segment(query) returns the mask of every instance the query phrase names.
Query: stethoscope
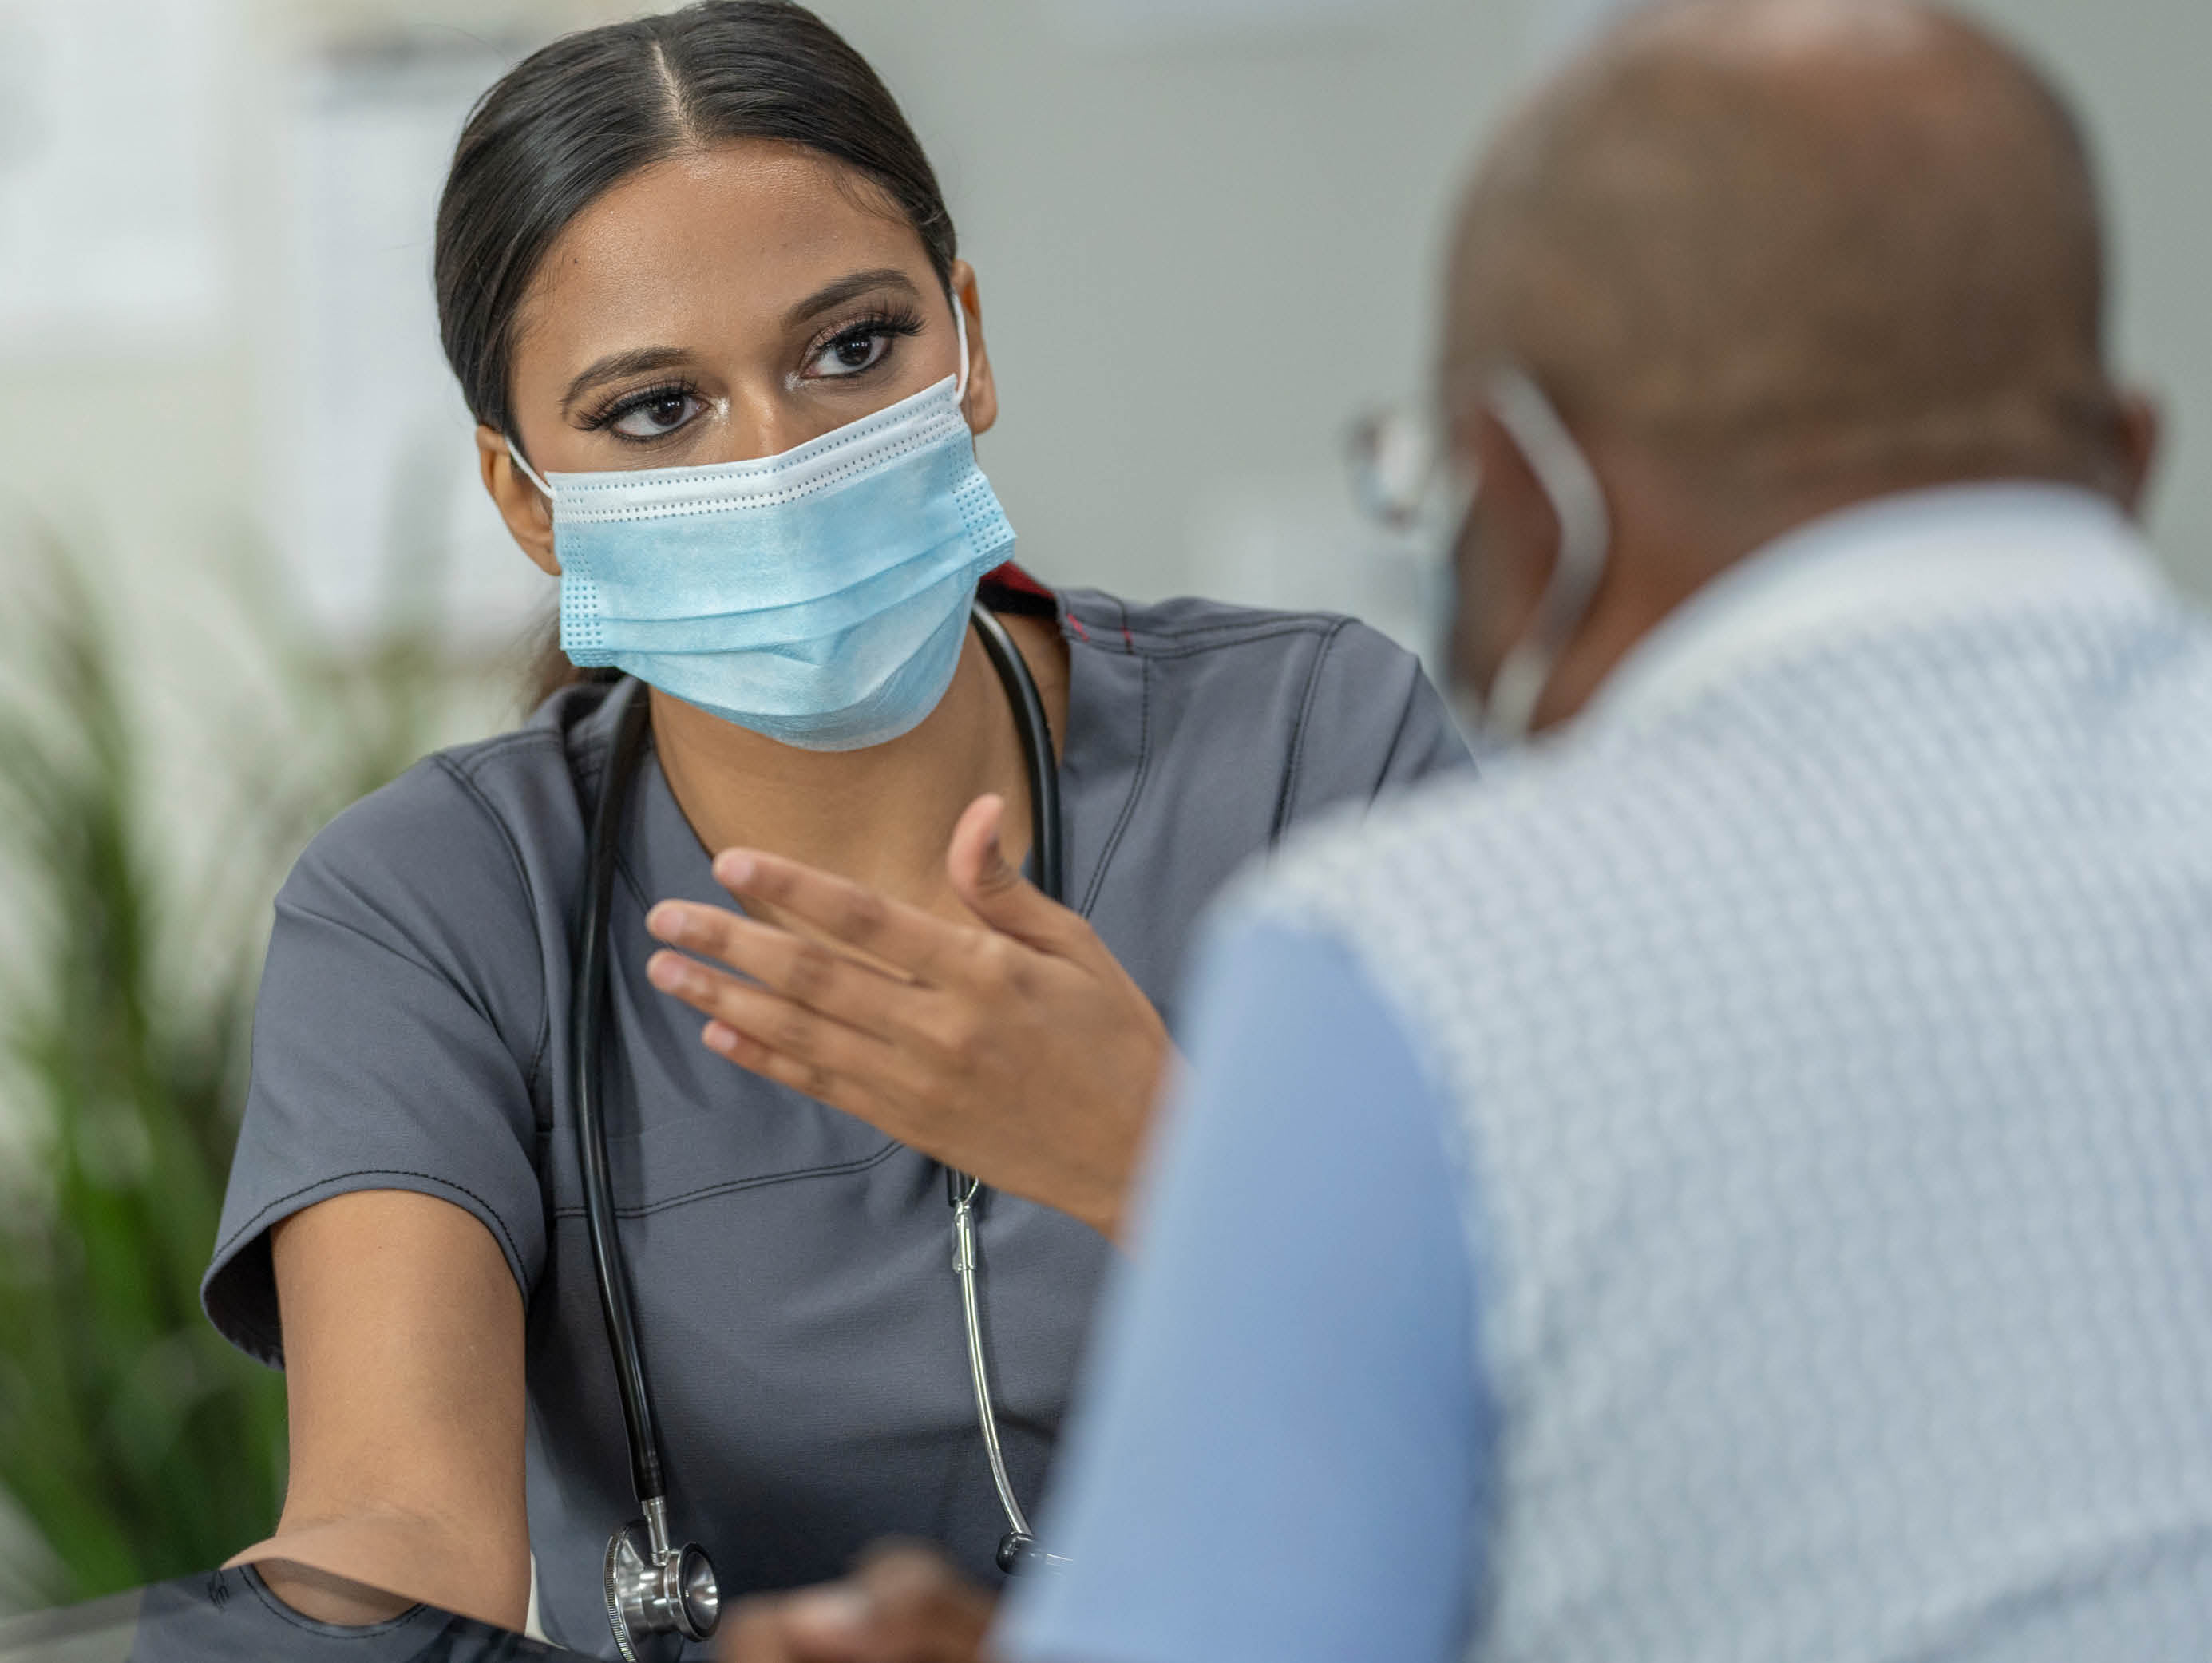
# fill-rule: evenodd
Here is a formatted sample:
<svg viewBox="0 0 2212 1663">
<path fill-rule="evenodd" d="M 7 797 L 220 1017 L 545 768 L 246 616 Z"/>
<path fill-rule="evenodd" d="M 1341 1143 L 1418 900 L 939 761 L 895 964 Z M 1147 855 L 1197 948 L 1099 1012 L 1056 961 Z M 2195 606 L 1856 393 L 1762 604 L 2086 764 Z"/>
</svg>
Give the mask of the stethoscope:
<svg viewBox="0 0 2212 1663">
<path fill-rule="evenodd" d="M 607 941 L 622 822 L 649 732 L 649 702 L 635 682 L 624 691 L 604 787 L 592 817 L 586 851 L 587 895 L 572 993 L 575 1142 L 582 1177 L 586 1229 L 621 1400 L 635 1497 L 642 1516 L 619 1526 L 609 1541 L 603 1575 L 606 1610 L 616 1643 L 626 1663 L 673 1657 L 685 1641 L 703 1642 L 714 1633 L 720 1617 L 719 1583 L 708 1556 L 698 1544 L 672 1545 L 663 1458 L 641 1351 L 627 1264 L 617 1227 L 599 1084 L 608 974 Z M 996 1562 L 1006 1573 L 1060 1562 L 1039 1550 L 1012 1483 L 1002 1452 L 983 1342 L 978 1290 L 975 1210 L 981 1187 L 975 1178 L 947 1168 L 946 1180 L 968 1356 L 978 1420 L 994 1487 L 1009 1528 L 997 1547 Z M 971 606 L 971 623 L 1006 691 L 1018 729 L 1030 789 L 1036 880 L 1041 891 L 1056 901 L 1063 899 L 1060 807 L 1049 728 L 1036 680 L 1001 622 L 978 602 Z"/>
</svg>

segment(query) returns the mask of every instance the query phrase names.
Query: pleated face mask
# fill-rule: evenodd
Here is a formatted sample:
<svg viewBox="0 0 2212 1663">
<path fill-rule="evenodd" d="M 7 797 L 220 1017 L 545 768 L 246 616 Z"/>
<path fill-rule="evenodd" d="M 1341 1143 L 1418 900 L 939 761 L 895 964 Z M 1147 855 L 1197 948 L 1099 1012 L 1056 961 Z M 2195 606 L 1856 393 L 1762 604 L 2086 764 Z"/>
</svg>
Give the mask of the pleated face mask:
<svg viewBox="0 0 2212 1663">
<path fill-rule="evenodd" d="M 509 442 L 516 463 L 551 499 L 556 553 L 561 566 L 561 647 L 579 667 L 613 666 L 721 718 L 787 745 L 828 752 L 886 743 L 918 726 L 945 694 L 962 650 L 969 604 L 981 576 L 1011 557 L 1015 535 L 981 471 L 962 408 L 968 362 L 964 314 L 955 302 L 962 370 L 922 392 L 777 456 L 718 465 L 538 476 Z"/>
</svg>

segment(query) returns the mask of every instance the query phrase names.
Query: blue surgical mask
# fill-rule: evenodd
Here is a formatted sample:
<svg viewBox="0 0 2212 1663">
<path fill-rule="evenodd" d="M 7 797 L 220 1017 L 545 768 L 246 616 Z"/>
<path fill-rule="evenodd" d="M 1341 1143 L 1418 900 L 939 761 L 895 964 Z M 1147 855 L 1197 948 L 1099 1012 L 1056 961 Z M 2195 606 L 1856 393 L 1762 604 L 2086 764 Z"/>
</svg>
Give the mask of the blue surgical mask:
<svg viewBox="0 0 2212 1663">
<path fill-rule="evenodd" d="M 917 727 L 944 697 L 962 651 L 969 605 L 980 576 L 1011 557 L 1015 536 L 976 460 L 961 403 L 967 380 L 966 321 L 956 301 L 962 370 L 925 391 L 780 455 L 742 462 L 638 471 L 537 475 L 509 442 L 517 464 L 552 500 L 556 554 L 561 564 L 561 646 L 579 667 L 615 666 L 714 715 L 787 745 L 817 751 L 852 750 L 887 742 Z"/>
</svg>

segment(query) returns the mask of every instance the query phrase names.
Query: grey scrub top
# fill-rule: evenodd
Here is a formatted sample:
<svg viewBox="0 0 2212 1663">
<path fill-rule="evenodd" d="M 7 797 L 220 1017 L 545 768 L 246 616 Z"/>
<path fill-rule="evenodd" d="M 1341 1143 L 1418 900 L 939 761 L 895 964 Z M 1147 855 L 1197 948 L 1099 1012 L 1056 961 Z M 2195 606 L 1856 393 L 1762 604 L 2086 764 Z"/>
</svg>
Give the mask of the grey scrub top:
<svg viewBox="0 0 2212 1663">
<path fill-rule="evenodd" d="M 310 845 L 282 890 L 255 1023 L 251 1090 L 204 1301 L 210 1318 L 237 1345 L 281 1367 L 282 1343 L 267 1232 L 285 1215 L 347 1191 L 399 1188 L 444 1197 L 479 1218 L 506 1255 L 527 1307 L 528 1508 L 544 1629 L 563 1644 L 611 1655 L 599 1577 L 608 1532 L 635 1513 L 614 1378 L 587 1256 L 570 1117 L 570 944 L 583 905 L 586 829 L 611 740 L 606 684 L 558 692 L 520 730 L 434 756 L 337 817 Z M 667 1462 L 675 1532 L 708 1547 L 727 1597 L 835 1576 L 865 1544 L 887 1533 L 933 1539 L 987 1581 L 1004 1525 L 975 1425 L 942 1169 L 859 1120 L 731 1065 L 700 1045 L 696 1014 L 648 985 L 646 909 L 669 896 L 729 905 L 654 759 L 647 758 L 625 815 L 612 916 L 606 1108 L 613 1185 Z M 1142 606 L 1078 590 L 1056 597 L 1072 671 L 1060 772 L 1067 896 L 1174 1026 L 1178 972 L 1195 919 L 1226 879 L 1295 825 L 1467 759 L 1439 698 L 1410 655 L 1357 621 L 1178 600 Z M 1109 1246 L 1085 1226 L 1046 1208 L 993 1194 L 980 1220 L 986 1322 L 1006 1453 L 1017 1491 L 1034 1517 Z M 1194 1520 L 1162 1519 L 1163 1541 L 1188 1533 Z"/>
</svg>

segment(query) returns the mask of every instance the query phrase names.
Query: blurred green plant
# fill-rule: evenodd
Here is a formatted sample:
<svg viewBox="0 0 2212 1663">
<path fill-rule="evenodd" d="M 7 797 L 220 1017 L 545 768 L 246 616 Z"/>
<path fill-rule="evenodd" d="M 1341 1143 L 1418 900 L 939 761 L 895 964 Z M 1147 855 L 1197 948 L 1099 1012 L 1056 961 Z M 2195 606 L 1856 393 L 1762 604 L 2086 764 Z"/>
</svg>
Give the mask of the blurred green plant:
<svg viewBox="0 0 2212 1663">
<path fill-rule="evenodd" d="M 271 895 L 297 848 L 334 812 L 423 753 L 459 681 L 484 667 L 458 667 L 415 606 L 387 618 L 366 642 L 341 654 L 317 645 L 265 581 L 242 585 L 271 685 L 228 726 L 222 778 L 204 782 L 220 831 L 195 858 L 149 813 L 154 758 L 132 713 L 117 638 L 70 551 L 44 538 L 17 564 L 32 599 L 0 624 L 9 685 L 0 696 L 0 867 L 21 897 L 0 937 L 0 1499 L 34 1539 L 12 1552 L 0 1544 L 0 1602 L 20 1607 L 88 1598 L 212 1566 L 272 1528 L 283 1491 L 284 1412 L 282 1379 L 229 1349 L 200 1313 L 197 1287 L 211 1251 L 246 1081 L 250 1017 Z"/>
</svg>

